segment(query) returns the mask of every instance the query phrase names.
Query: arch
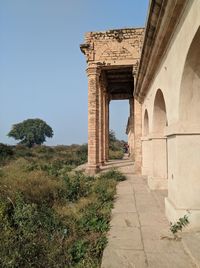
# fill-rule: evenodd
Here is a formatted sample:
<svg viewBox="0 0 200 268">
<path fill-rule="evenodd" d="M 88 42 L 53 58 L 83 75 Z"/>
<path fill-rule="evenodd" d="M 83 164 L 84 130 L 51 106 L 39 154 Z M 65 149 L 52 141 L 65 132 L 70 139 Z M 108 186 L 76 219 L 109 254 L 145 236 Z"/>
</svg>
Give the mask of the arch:
<svg viewBox="0 0 200 268">
<path fill-rule="evenodd" d="M 143 135 L 146 136 L 149 134 L 149 121 L 148 112 L 146 108 L 145 111 L 144 115 L 143 128 Z"/>
<path fill-rule="evenodd" d="M 156 93 L 154 102 L 153 119 L 153 132 L 159 134 L 164 135 L 164 131 L 166 126 L 167 126 L 167 120 L 166 107 L 164 97 L 162 92 L 159 88 Z"/>
<path fill-rule="evenodd" d="M 184 67 L 183 72 L 180 90 L 180 97 L 179 114 L 179 118 L 182 123 L 187 124 L 195 124 L 193 125 L 199 124 L 200 120 L 199 121 L 200 109 L 200 49 L 199 51 L 200 45 L 200 27 L 199 27 L 192 41 L 189 49 L 187 55 Z"/>
</svg>

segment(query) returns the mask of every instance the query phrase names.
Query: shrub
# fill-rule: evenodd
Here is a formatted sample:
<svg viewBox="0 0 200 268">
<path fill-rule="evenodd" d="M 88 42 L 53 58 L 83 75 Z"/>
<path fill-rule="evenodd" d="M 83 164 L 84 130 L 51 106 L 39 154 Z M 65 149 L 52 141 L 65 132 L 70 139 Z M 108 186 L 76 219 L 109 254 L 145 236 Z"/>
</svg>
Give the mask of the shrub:
<svg viewBox="0 0 200 268">
<path fill-rule="evenodd" d="M 124 155 L 124 154 L 122 150 L 118 150 L 112 151 L 114 150 L 109 150 L 109 159 L 114 159 L 112 160 L 117 159 L 119 159 L 117 160 L 123 159 Z"/>
<path fill-rule="evenodd" d="M 102 202 L 108 202 L 113 200 L 114 199 L 115 191 L 116 182 L 113 179 L 112 181 L 106 178 L 102 179 L 101 177 L 101 180 L 99 180 L 94 189 L 95 193 L 97 194 L 97 198 Z"/>
<path fill-rule="evenodd" d="M 63 177 L 63 178 L 65 185 L 65 196 L 69 201 L 73 202 L 78 200 L 79 198 L 84 197 L 85 197 L 90 193 L 91 189 L 91 184 L 89 180 L 86 179 L 89 177 L 84 176 L 82 172 L 77 172 L 76 170 L 76 172 Z"/>
<path fill-rule="evenodd" d="M 33 147 L 32 150 L 33 151 L 39 154 L 52 154 L 54 153 L 54 149 L 52 147 L 43 145 L 37 145 Z"/>
<path fill-rule="evenodd" d="M 73 263 L 77 263 L 81 261 L 85 256 L 88 248 L 88 244 L 87 240 L 81 239 L 75 241 L 74 242 L 70 248 L 69 252 L 72 258 Z"/>
<path fill-rule="evenodd" d="M 0 161 L 8 159 L 12 157 L 13 156 L 13 152 L 12 147 L 2 143 L 0 143 Z"/>
<path fill-rule="evenodd" d="M 111 170 L 105 173 L 102 173 L 99 178 L 102 179 L 112 179 L 118 182 L 121 181 L 127 180 L 126 179 L 126 178 L 121 172 L 114 169 L 111 169 Z"/>
<path fill-rule="evenodd" d="M 101 208 L 99 205 L 99 203 L 93 203 L 95 204 L 90 204 L 83 209 L 85 210 L 82 210 L 82 216 L 79 221 L 79 224 L 82 229 L 86 232 L 93 231 L 98 232 L 102 232 L 102 233 L 108 230 L 109 228 L 109 218 L 105 217 L 105 215 L 101 212 Z"/>
<path fill-rule="evenodd" d="M 34 156 L 33 153 L 30 148 L 28 148 L 24 145 L 20 145 L 20 144 L 14 147 L 14 154 L 16 158 L 23 157 L 32 157 Z"/>
</svg>

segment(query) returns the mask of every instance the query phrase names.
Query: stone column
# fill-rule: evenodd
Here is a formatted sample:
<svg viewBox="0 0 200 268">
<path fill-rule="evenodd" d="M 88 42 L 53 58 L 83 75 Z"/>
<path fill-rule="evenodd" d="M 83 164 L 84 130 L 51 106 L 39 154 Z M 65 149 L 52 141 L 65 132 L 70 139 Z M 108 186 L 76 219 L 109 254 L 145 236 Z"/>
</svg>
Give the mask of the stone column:
<svg viewBox="0 0 200 268">
<path fill-rule="evenodd" d="M 129 124 L 128 141 L 129 147 L 129 151 L 131 159 L 135 160 L 134 159 L 134 102 L 133 98 L 130 98 L 129 101 L 130 109 Z"/>
<path fill-rule="evenodd" d="M 141 174 L 142 158 L 141 138 L 142 136 L 142 112 L 141 105 L 135 98 L 134 101 L 134 161 L 135 159 L 134 166 L 134 172 L 137 174 Z"/>
<path fill-rule="evenodd" d="M 105 96 L 104 103 L 105 107 L 104 114 L 104 135 L 105 139 L 104 144 L 104 157 L 105 161 L 108 161 L 109 157 L 109 100 L 110 102 L 109 98 L 108 93 L 105 92 L 104 98 Z"/>
<path fill-rule="evenodd" d="M 104 163 L 106 160 L 106 94 L 107 94 L 105 89 L 104 88 L 103 95 L 103 153 Z"/>
<path fill-rule="evenodd" d="M 143 136 L 141 140 L 142 140 L 142 175 L 150 176 L 152 168 L 152 151 L 151 146 L 152 144 L 150 138 L 147 136 Z"/>
<path fill-rule="evenodd" d="M 104 119 L 104 105 L 103 100 L 104 102 L 103 93 L 103 88 L 102 79 L 100 79 L 99 92 L 99 161 L 100 165 L 103 165 L 105 160 L 104 159 L 104 133 L 103 129 L 104 127 L 103 123 Z"/>
<path fill-rule="evenodd" d="M 150 149 L 149 156 L 150 164 L 148 172 L 148 184 L 150 189 L 154 190 L 158 189 L 160 190 L 167 189 L 167 183 L 168 185 L 167 178 L 167 156 L 166 139 L 167 138 L 162 135 L 155 134 L 151 134 L 150 133 L 148 142 L 149 148 Z"/>
<path fill-rule="evenodd" d="M 96 66 L 90 66 L 87 68 L 88 82 L 88 163 L 87 170 L 88 174 L 89 174 L 93 175 L 99 171 L 99 83 L 100 69 Z"/>
</svg>

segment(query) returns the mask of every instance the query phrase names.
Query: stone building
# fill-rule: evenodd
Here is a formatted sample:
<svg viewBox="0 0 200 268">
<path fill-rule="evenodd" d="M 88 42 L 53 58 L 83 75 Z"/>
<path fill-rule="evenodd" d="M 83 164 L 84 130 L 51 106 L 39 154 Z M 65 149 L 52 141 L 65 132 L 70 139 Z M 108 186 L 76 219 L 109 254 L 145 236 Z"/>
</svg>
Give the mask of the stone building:
<svg viewBox="0 0 200 268">
<path fill-rule="evenodd" d="M 88 66 L 87 70 L 89 83 L 89 151 L 88 168 L 94 171 L 107 159 L 108 141 L 108 104 L 111 99 L 119 99 L 128 98 L 130 102 L 130 115 L 127 128 L 133 149 L 135 161 L 135 172 L 140 173 L 148 177 L 148 184 L 150 189 L 168 189 L 168 195 L 165 201 L 166 217 L 173 222 L 190 211 L 190 228 L 200 228 L 200 0 L 151 0 L 145 32 L 141 29 L 128 29 L 86 34 L 86 43 L 80 46 L 87 58 Z"/>
<path fill-rule="evenodd" d="M 88 166 L 87 171 L 91 174 L 96 173 L 101 165 L 102 165 L 108 160 L 109 116 L 109 103 L 113 100 L 129 100 L 130 108 L 130 122 L 135 122 L 130 125 L 130 131 L 135 134 L 129 135 L 132 140 L 134 136 L 135 168 L 136 173 L 141 171 L 141 105 L 135 100 L 133 95 L 134 89 L 134 79 L 135 79 L 140 57 L 144 34 L 144 28 L 137 28 L 135 29 L 123 29 L 111 30 L 103 32 L 90 32 L 85 35 L 85 43 L 80 46 L 82 52 L 85 54 L 88 66 L 87 65 L 88 85 Z"/>
</svg>

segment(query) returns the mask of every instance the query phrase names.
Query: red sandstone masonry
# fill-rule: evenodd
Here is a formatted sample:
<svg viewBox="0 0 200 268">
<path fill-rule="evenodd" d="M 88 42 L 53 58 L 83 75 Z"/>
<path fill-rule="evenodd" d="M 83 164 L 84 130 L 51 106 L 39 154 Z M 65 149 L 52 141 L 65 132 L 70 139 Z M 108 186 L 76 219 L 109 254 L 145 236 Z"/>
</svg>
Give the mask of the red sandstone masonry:
<svg viewBox="0 0 200 268">
<path fill-rule="evenodd" d="M 96 173 L 101 165 L 106 161 L 108 161 L 109 137 L 109 104 L 110 100 L 119 99 L 133 99 L 133 94 L 129 92 L 128 94 L 123 91 L 116 91 L 114 96 L 110 91 L 107 82 L 106 70 L 115 70 L 121 68 L 121 70 L 125 70 L 130 77 L 130 71 L 132 69 L 131 73 L 136 74 L 140 58 L 140 56 L 143 40 L 144 32 L 144 28 L 128 28 L 126 29 L 117 29 L 100 32 L 90 32 L 85 35 L 85 43 L 80 46 L 82 51 L 86 57 L 88 65 L 87 74 L 88 72 L 88 172 L 92 174 Z M 141 114 L 140 116 L 141 108 L 136 105 L 135 115 L 135 154 L 135 167 L 137 172 L 139 172 L 141 167 L 141 145 L 140 140 Z M 115 78 L 120 79 L 115 74 Z M 129 71 L 126 71 L 128 67 Z"/>
</svg>

